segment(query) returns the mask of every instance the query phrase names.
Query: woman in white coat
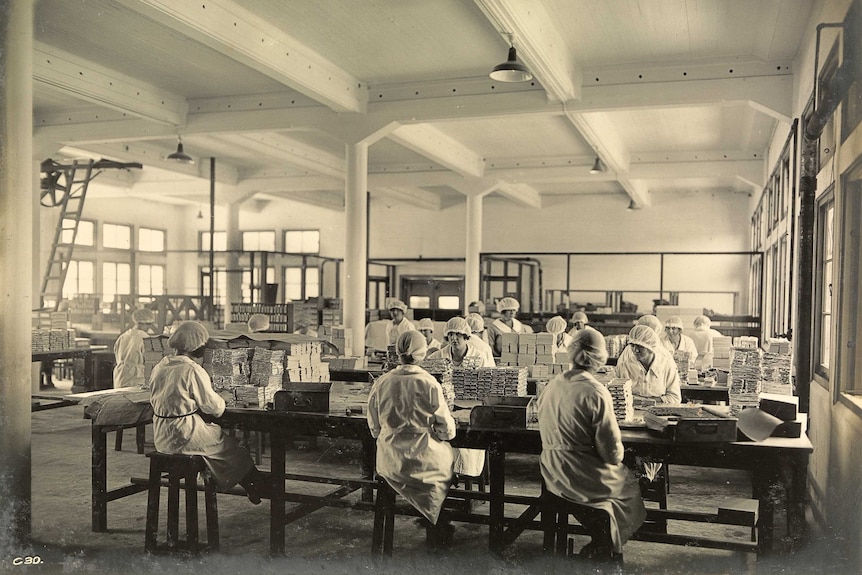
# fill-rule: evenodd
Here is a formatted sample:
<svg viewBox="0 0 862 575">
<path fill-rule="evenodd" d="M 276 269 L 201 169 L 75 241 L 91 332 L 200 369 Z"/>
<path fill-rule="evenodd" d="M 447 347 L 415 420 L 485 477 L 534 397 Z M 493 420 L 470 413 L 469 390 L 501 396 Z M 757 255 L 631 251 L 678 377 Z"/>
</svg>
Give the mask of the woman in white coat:
<svg viewBox="0 0 862 575">
<path fill-rule="evenodd" d="M 115 360 L 115 366 L 113 370 L 113 388 L 132 387 L 147 387 L 144 375 L 144 339 L 149 337 L 147 330 L 155 321 L 155 314 L 150 309 L 136 309 L 132 314 L 132 321 L 136 324 L 120 335 L 115 342 L 113 349 Z"/>
<path fill-rule="evenodd" d="M 179 325 L 168 340 L 169 346 L 177 351 L 175 355 L 166 357 L 154 367 L 151 377 L 151 402 L 154 414 L 154 442 L 156 450 L 169 454 L 201 455 L 204 459 L 210 475 L 215 481 L 219 491 L 226 491 L 238 483 L 245 489 L 249 501 L 257 505 L 261 501 L 257 486 L 259 474 L 248 451 L 239 446 L 236 440 L 223 432 L 221 426 L 204 421 L 204 416 L 216 418 L 221 416 L 226 406 L 224 400 L 213 389 L 210 376 L 194 359 L 202 357 L 208 337 L 207 329 L 199 322 L 189 321 Z"/>
<path fill-rule="evenodd" d="M 419 332 L 410 331 L 401 334 L 396 342 L 396 350 L 401 364 L 375 381 L 369 395 L 367 419 L 371 434 L 377 441 L 376 470 L 398 494 L 403 497 L 432 524 L 436 525 L 453 477 L 453 450 L 448 442 L 455 437 L 456 427 L 439 382 L 417 364 L 424 359 L 426 351 L 425 338 Z"/>
<path fill-rule="evenodd" d="M 552 354 L 562 353 L 566 353 L 569 345 L 573 339 L 572 335 L 566 333 L 567 323 L 565 319 L 560 316 L 554 316 L 547 321 L 546 326 L 546 331 L 554 336 L 554 341 L 552 349 Z"/>
<path fill-rule="evenodd" d="M 588 532 L 592 539 L 580 552 L 581 556 L 597 560 L 622 560 L 622 546 L 644 521 L 646 512 L 637 481 L 623 463 L 624 448 L 613 408 L 613 400 L 607 388 L 592 376 L 606 362 L 607 353 L 603 336 L 595 330 L 582 330 L 576 334 L 568 349 L 572 369 L 553 378 L 538 398 L 538 419 L 543 448 L 540 460 L 540 468 L 546 491 L 556 496 L 590 508 L 605 511 L 608 515 L 574 511 L 575 516 Z"/>
<path fill-rule="evenodd" d="M 502 350 L 502 334 L 507 333 L 528 333 L 526 328 L 515 316 L 520 307 L 520 303 L 514 298 L 508 297 L 503 297 L 497 303 L 497 310 L 502 316 L 494 320 L 487 328 L 488 340 L 495 357 L 500 357 Z"/>
</svg>

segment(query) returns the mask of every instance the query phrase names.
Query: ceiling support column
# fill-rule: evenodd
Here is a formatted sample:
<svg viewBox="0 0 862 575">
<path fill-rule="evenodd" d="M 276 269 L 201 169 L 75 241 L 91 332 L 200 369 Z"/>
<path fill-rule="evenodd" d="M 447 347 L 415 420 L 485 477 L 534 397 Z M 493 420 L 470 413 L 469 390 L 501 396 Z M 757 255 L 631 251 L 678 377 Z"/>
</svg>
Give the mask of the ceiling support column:
<svg viewBox="0 0 862 575">
<path fill-rule="evenodd" d="M 232 303 L 242 301 L 242 273 L 240 272 L 239 253 L 242 249 L 242 236 L 239 230 L 239 216 L 241 201 L 228 203 L 227 208 L 226 230 L 227 240 L 226 275 L 227 295 L 224 313 L 224 324 L 231 323 Z"/>
<path fill-rule="evenodd" d="M 346 219 L 345 242 L 345 273 L 343 277 L 344 311 L 345 327 L 352 330 L 353 338 L 353 350 L 345 350 L 345 354 L 360 356 L 365 354 L 365 313 L 367 282 L 367 252 L 368 242 L 367 193 L 368 145 L 365 141 L 346 145 L 345 221 Z"/>
<path fill-rule="evenodd" d="M 471 194 L 466 196 L 466 239 L 465 272 L 464 310 L 465 316 L 468 312 L 469 303 L 480 299 L 480 256 L 482 240 L 483 206 L 483 194 Z"/>
<path fill-rule="evenodd" d="M 0 138 L 6 145 L 0 146 L 0 310 L 0 393 L 0 459 L 3 469 L 0 479 L 0 528 L 7 557 L 13 557 L 28 547 L 32 524 L 31 485 L 31 433 L 30 429 L 31 359 L 30 327 L 33 304 L 33 249 L 34 193 L 38 202 L 38 190 L 33 190 L 32 96 L 33 2 L 28 0 L 15 0 L 0 3 Z"/>
</svg>

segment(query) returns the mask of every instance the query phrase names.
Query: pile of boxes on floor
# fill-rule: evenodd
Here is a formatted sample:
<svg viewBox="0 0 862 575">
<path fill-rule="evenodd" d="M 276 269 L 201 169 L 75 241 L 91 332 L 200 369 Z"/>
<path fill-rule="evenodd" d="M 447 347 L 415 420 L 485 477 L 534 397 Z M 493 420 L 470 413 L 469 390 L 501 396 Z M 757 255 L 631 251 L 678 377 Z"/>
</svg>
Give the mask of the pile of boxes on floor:
<svg viewBox="0 0 862 575">
<path fill-rule="evenodd" d="M 89 347 L 89 339 L 76 337 L 76 330 L 69 326 L 69 312 L 34 311 L 32 317 L 31 342 L 31 353 L 37 353 L 73 349 L 79 347 Z"/>
<path fill-rule="evenodd" d="M 554 342 L 553 341 L 554 335 L 549 333 L 538 333 L 526 334 L 504 333 L 501 340 L 501 356 L 497 362 L 498 366 L 519 367 L 526 367 L 530 377 L 537 379 L 548 379 L 559 373 L 563 373 L 568 367 L 568 359 L 565 353 L 553 353 Z"/>
</svg>

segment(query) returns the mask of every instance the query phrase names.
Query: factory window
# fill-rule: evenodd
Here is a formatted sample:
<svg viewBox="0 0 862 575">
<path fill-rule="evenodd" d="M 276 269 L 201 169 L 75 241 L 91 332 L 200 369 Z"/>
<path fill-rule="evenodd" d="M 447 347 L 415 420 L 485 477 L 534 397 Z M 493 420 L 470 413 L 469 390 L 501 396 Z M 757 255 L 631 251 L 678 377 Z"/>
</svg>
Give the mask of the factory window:
<svg viewBox="0 0 862 575">
<path fill-rule="evenodd" d="M 829 381 L 832 352 L 832 340 L 833 324 L 832 320 L 833 270 L 833 242 L 834 196 L 830 191 L 818 206 L 816 226 L 817 232 L 817 259 L 815 265 L 815 293 L 814 300 L 815 304 L 814 347 L 814 372 L 824 380 Z"/>
<path fill-rule="evenodd" d="M 164 274 L 165 270 L 164 266 L 158 265 L 140 265 L 138 268 L 138 295 L 149 295 L 153 296 L 160 295 L 164 295 L 165 291 L 165 285 Z"/>
<path fill-rule="evenodd" d="M 242 234 L 242 249 L 245 251 L 267 251 L 271 252 L 275 251 L 275 231 L 244 231 Z"/>
<path fill-rule="evenodd" d="M 310 253 L 315 254 L 319 253 L 320 235 L 319 230 L 288 230 L 284 232 L 284 251 L 288 253 Z"/>
<path fill-rule="evenodd" d="M 438 309 L 455 310 L 461 309 L 461 300 L 459 296 L 438 296 Z"/>
<path fill-rule="evenodd" d="M 165 231 L 163 230 L 153 229 L 141 227 L 138 231 L 138 250 L 146 252 L 165 252 Z"/>
<path fill-rule="evenodd" d="M 841 391 L 858 397 L 862 395 L 862 356 L 859 351 L 862 343 L 862 290 L 859 289 L 862 263 L 862 246 L 859 239 L 862 234 L 862 178 L 862 158 L 860 158 L 853 169 L 843 179 L 843 215 L 840 220 L 844 223 L 839 236 L 843 238 L 843 248 L 839 255 L 841 284 L 839 316 L 841 325 L 835 327 L 842 346 L 836 352 L 841 372 Z"/>
<path fill-rule="evenodd" d="M 223 231 L 216 231 L 214 234 L 214 251 L 227 251 L 227 233 Z M 210 232 L 201 232 L 200 239 L 201 251 L 210 251 Z"/>
<path fill-rule="evenodd" d="M 303 278 L 303 268 L 299 267 L 286 267 L 284 271 L 285 297 L 290 300 L 303 301 L 306 299 L 319 296 L 320 290 L 319 268 L 309 267 L 305 268 Z"/>
<path fill-rule="evenodd" d="M 63 288 L 63 298 L 70 299 L 77 294 L 93 294 L 95 291 L 95 266 L 93 261 L 86 261 L 72 260 L 69 264 Z"/>
<path fill-rule="evenodd" d="M 127 250 L 131 250 L 131 226 L 111 224 L 103 224 L 103 234 L 102 243 L 104 248 L 110 248 Z"/>
<path fill-rule="evenodd" d="M 275 267 L 267 267 L 264 282 L 261 282 L 260 271 L 257 267 L 252 270 L 244 270 L 242 274 L 241 286 L 242 302 L 263 302 L 263 296 L 262 283 L 275 284 L 276 280 Z"/>
<path fill-rule="evenodd" d="M 127 263 L 121 263 L 103 262 L 102 281 L 102 298 L 103 302 L 109 303 L 114 301 L 117 295 L 127 295 L 131 293 L 131 266 Z"/>
<path fill-rule="evenodd" d="M 431 301 L 430 296 L 414 296 L 410 295 L 408 303 L 409 308 L 414 309 L 430 309 Z"/>
<path fill-rule="evenodd" d="M 79 220 L 77 227 L 77 232 L 74 237 L 74 244 L 82 246 L 95 246 L 95 222 L 87 220 Z M 71 244 L 75 226 L 74 220 L 70 219 L 64 219 L 63 228 L 60 239 L 60 243 L 65 244 Z"/>
</svg>

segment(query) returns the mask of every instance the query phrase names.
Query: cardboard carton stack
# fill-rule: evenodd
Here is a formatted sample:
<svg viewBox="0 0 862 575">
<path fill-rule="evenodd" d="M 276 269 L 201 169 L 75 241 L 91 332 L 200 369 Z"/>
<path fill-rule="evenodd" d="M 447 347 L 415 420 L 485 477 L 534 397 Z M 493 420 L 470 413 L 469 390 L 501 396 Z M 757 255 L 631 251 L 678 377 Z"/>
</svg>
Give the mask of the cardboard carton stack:
<svg viewBox="0 0 862 575">
<path fill-rule="evenodd" d="M 614 414 L 618 421 L 630 421 L 634 419 L 633 397 L 631 380 L 619 378 L 614 378 L 605 384 L 612 395 Z"/>
<path fill-rule="evenodd" d="M 144 349 L 143 353 L 144 361 L 144 371 L 145 389 L 149 388 L 150 377 L 153 369 L 165 356 L 172 355 L 174 351 L 167 345 L 168 337 L 166 336 L 144 338 Z"/>
<path fill-rule="evenodd" d="M 321 326 L 343 325 L 343 310 L 341 309 L 324 308 L 321 312 Z"/>
<path fill-rule="evenodd" d="M 353 332 L 352 328 L 346 328 L 341 325 L 330 325 L 324 324 L 319 326 L 318 337 L 332 344 L 342 353 L 349 353 L 353 348 Z"/>
<path fill-rule="evenodd" d="M 761 380 L 762 374 L 761 365 L 762 351 L 756 347 L 739 347 L 733 346 L 731 356 L 731 364 L 729 377 L 730 389 L 730 405 L 742 407 L 756 407 L 758 402 L 758 395 L 761 389 Z M 746 344 L 748 342 L 740 342 Z"/>
<path fill-rule="evenodd" d="M 444 396 L 450 409 L 454 408 L 454 402 L 456 398 L 456 393 L 453 382 L 453 368 L 451 363 L 448 359 L 443 358 L 439 359 L 425 360 L 419 365 L 436 379 L 440 383 L 443 390 Z"/>
<path fill-rule="evenodd" d="M 730 369 L 730 363 L 732 344 L 732 337 L 728 336 L 715 336 L 713 339 L 713 349 L 714 353 L 713 358 L 713 367 L 727 371 Z"/>
<path fill-rule="evenodd" d="M 515 367 L 526 367 L 539 365 L 548 366 L 546 378 L 554 374 L 564 372 L 568 367 L 568 360 L 565 354 L 557 354 L 557 358 L 553 352 L 553 334 L 547 333 L 519 334 L 508 333 L 502 334 L 501 347 L 501 356 L 497 362 L 498 366 Z M 547 370 L 539 368 L 530 372 L 530 377 L 542 378 L 542 375 L 532 375 L 532 373 L 543 373 Z"/>
<path fill-rule="evenodd" d="M 791 369 L 792 365 L 792 347 L 789 340 L 782 338 L 769 338 L 762 358 L 762 392 L 786 395 L 792 395 Z"/>
<path fill-rule="evenodd" d="M 321 345 L 319 341 L 307 340 L 294 342 L 274 341 L 272 348 L 284 350 L 284 372 L 283 383 L 292 382 L 330 382 L 329 364 L 321 361 Z"/>
</svg>

